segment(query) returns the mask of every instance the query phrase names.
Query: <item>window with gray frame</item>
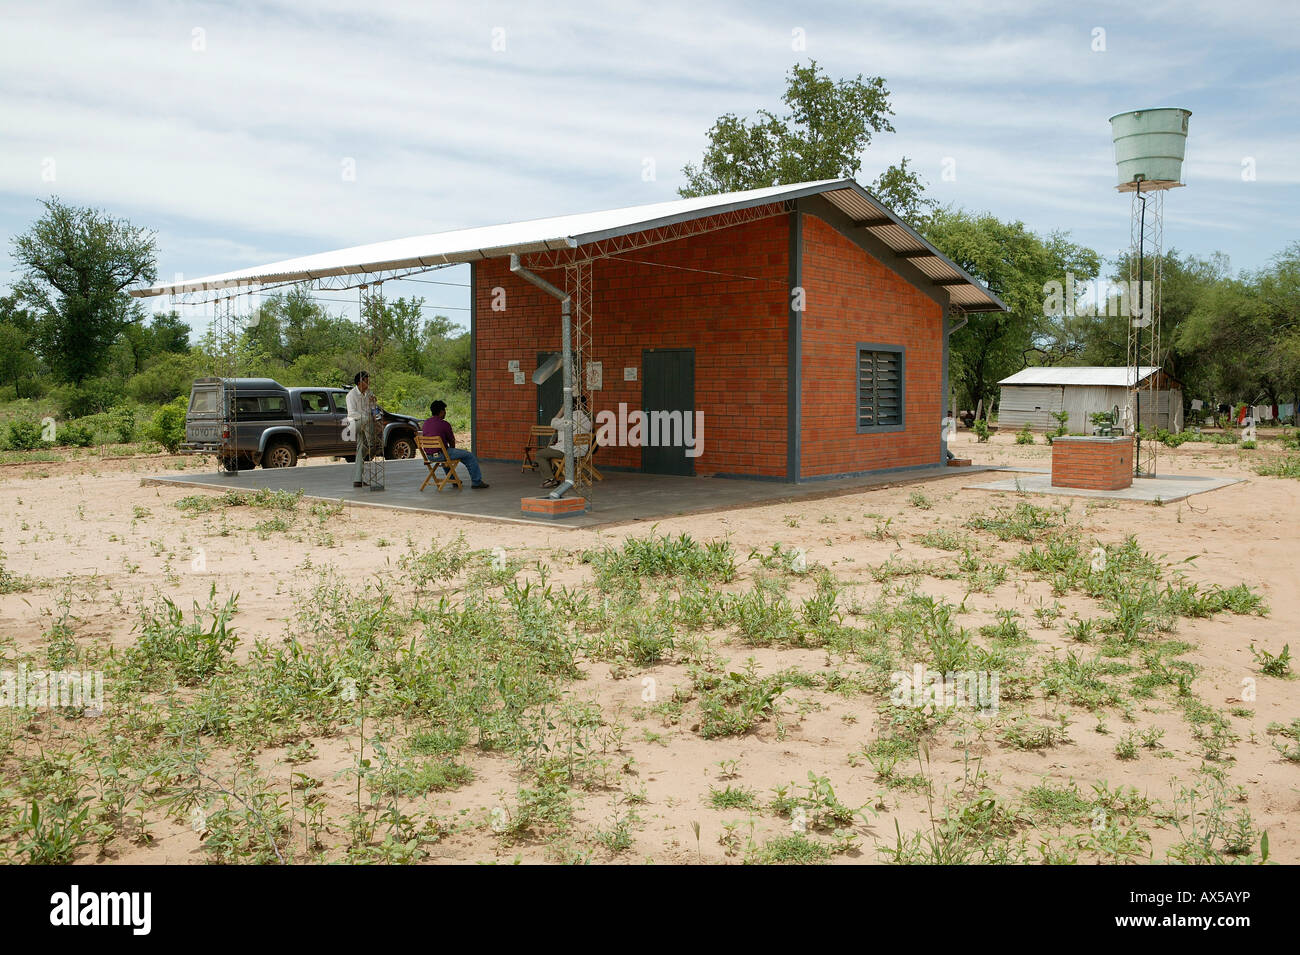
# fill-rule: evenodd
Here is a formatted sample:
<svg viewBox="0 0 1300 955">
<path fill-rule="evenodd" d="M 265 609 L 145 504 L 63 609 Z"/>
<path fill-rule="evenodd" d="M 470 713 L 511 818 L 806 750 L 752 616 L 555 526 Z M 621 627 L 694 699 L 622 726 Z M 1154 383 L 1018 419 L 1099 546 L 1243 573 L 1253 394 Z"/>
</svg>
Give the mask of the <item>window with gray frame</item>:
<svg viewBox="0 0 1300 955">
<path fill-rule="evenodd" d="M 904 430 L 904 347 L 879 344 L 860 343 L 857 347 L 858 373 L 857 432 L 862 433 Z"/>
</svg>

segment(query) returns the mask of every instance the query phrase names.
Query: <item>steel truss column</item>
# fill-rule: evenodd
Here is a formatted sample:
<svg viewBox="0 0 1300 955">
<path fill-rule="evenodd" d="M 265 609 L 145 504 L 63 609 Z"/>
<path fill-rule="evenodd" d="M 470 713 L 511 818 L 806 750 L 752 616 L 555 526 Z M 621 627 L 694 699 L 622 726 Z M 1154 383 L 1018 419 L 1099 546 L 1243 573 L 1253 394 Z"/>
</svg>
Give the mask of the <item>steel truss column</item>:
<svg viewBox="0 0 1300 955">
<path fill-rule="evenodd" d="M 581 260 L 566 267 L 566 287 L 574 304 L 572 348 L 573 358 L 573 379 L 577 394 L 585 398 L 586 414 L 592 419 L 593 437 L 594 441 L 594 405 L 589 367 L 592 351 L 592 261 Z M 580 469 L 574 476 L 575 484 L 591 505 L 593 482 L 589 471 Z"/>
<path fill-rule="evenodd" d="M 1140 366 L 1163 368 L 1161 337 L 1161 296 L 1163 209 L 1164 191 L 1159 189 L 1143 191 L 1140 182 L 1133 192 L 1131 206 L 1131 247 L 1129 255 L 1128 322 L 1127 363 L 1129 367 L 1134 433 L 1138 435 L 1134 462 L 1135 474 L 1152 476 L 1156 473 L 1159 442 L 1154 437 L 1159 425 L 1159 406 L 1162 375 L 1153 374 L 1144 381 L 1140 379 Z M 1140 431 L 1143 413 L 1149 415 L 1153 426 L 1148 440 L 1143 441 Z M 1137 309 L 1131 307 L 1136 299 Z"/>
<path fill-rule="evenodd" d="M 382 422 L 376 420 L 373 410 L 377 405 L 375 391 L 377 376 L 374 364 L 384 346 L 384 305 L 381 285 L 372 291 L 370 286 L 362 284 L 359 288 L 359 312 L 360 340 L 359 369 L 369 372 L 368 411 L 361 425 L 366 429 L 370 458 L 363 464 L 363 480 L 369 491 L 383 491 L 385 487 L 386 465 Z"/>
<path fill-rule="evenodd" d="M 228 296 L 215 302 L 215 308 L 211 326 L 213 347 L 214 374 L 221 382 L 222 407 L 219 425 L 220 445 L 218 456 L 219 470 L 230 476 L 238 476 L 239 470 L 236 380 L 238 376 L 237 339 L 239 328 L 235 318 L 233 296 Z"/>
</svg>

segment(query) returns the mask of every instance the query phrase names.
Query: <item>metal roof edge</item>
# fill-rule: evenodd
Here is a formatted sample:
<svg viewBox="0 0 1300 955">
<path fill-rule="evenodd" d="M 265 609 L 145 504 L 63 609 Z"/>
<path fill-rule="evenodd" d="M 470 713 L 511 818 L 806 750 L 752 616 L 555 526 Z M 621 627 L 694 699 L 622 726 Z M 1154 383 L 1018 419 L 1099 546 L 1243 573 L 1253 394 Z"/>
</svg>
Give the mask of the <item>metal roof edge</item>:
<svg viewBox="0 0 1300 955">
<path fill-rule="evenodd" d="M 1009 307 L 993 292 L 984 284 L 954 262 L 908 224 L 897 216 L 886 204 L 855 180 L 850 179 L 842 181 L 874 205 L 896 224 L 933 254 L 955 270 L 959 275 L 986 295 L 996 307 L 987 309 L 960 305 L 953 306 L 967 312 L 980 311 L 1010 311 Z"/>
<path fill-rule="evenodd" d="M 571 237 L 578 246 L 671 225 L 735 211 L 780 203 L 839 189 L 854 182 L 850 178 L 817 183 L 799 188 L 792 187 L 780 193 L 728 202 L 676 214 L 649 219 L 619 227 L 594 232 L 577 234 Z"/>
<path fill-rule="evenodd" d="M 965 312 L 1010 311 L 999 296 L 945 255 L 852 177 L 781 187 L 762 187 L 763 194 L 655 217 L 590 232 L 545 238 L 493 247 L 464 249 L 446 253 L 314 268 L 299 268 L 278 272 L 264 271 L 279 262 L 205 276 L 193 280 L 159 284 L 127 291 L 130 296 L 138 298 L 234 288 L 264 288 L 330 276 L 359 275 L 390 270 L 458 264 L 513 254 L 569 248 L 739 210 L 794 201 L 806 197 L 850 190 L 897 225 L 929 255 L 937 258 L 988 300 L 986 305 L 963 304 L 950 302 L 950 306 Z M 347 250 L 329 250 L 282 261 L 286 265 Z"/>
</svg>

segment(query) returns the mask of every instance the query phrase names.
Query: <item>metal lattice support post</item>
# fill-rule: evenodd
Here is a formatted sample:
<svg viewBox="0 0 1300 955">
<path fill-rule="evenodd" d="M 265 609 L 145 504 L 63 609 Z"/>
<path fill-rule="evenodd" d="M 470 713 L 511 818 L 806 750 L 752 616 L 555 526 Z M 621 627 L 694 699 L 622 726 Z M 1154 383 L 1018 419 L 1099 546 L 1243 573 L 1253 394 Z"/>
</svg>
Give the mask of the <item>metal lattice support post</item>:
<svg viewBox="0 0 1300 955">
<path fill-rule="evenodd" d="M 1133 192 L 1131 208 L 1131 247 L 1129 257 L 1129 303 L 1127 363 L 1129 367 L 1134 433 L 1138 435 L 1134 461 L 1135 474 L 1155 475 L 1159 442 L 1153 438 L 1158 428 L 1161 376 L 1154 373 L 1144 380 L 1139 380 L 1140 366 L 1162 367 L 1161 330 L 1161 286 L 1163 205 L 1164 191 L 1160 189 L 1142 190 L 1140 182 Z M 1140 432 L 1143 414 L 1148 414 L 1153 425 L 1151 439 L 1143 441 Z M 1132 307 L 1136 298 L 1137 308 Z"/>
<path fill-rule="evenodd" d="M 215 302 L 215 308 L 212 325 L 214 356 L 214 376 L 222 381 L 221 393 L 223 401 L 221 420 L 219 424 L 221 437 L 218 461 L 219 470 L 231 476 L 237 476 L 239 472 L 238 433 L 236 382 L 238 375 L 236 347 L 237 325 L 234 315 L 233 296 L 227 296 Z"/>
<path fill-rule="evenodd" d="M 594 436 L 594 406 L 589 365 L 592 347 L 591 310 L 592 287 L 591 282 L 592 260 L 581 260 L 566 267 L 566 285 L 574 305 L 572 349 L 573 353 L 573 369 L 576 394 L 585 399 L 586 413 L 591 418 Z M 580 470 L 575 476 L 575 483 L 581 494 L 587 498 L 589 506 L 592 498 L 593 483 L 589 470 Z"/>
<path fill-rule="evenodd" d="M 360 368 L 370 372 L 370 382 L 368 394 L 372 410 L 378 404 L 374 396 L 376 376 L 373 364 L 383 348 L 383 302 L 381 293 L 371 292 L 369 286 L 363 285 L 359 288 L 360 350 Z M 370 457 L 363 465 L 363 480 L 370 491 L 384 491 L 386 463 L 384 456 L 383 427 L 372 412 L 367 414 L 362 426 L 368 429 Z"/>
</svg>

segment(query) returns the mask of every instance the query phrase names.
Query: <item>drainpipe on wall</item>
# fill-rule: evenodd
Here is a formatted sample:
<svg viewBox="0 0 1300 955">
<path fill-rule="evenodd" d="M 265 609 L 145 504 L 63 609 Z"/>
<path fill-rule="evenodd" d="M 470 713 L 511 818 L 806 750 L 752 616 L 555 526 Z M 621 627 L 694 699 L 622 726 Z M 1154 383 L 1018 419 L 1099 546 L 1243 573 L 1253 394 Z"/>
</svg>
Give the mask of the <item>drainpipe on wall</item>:
<svg viewBox="0 0 1300 955">
<path fill-rule="evenodd" d="M 510 270 L 521 277 L 561 301 L 563 397 L 563 411 L 565 426 L 569 438 L 564 455 L 564 481 L 547 496 L 556 501 L 574 487 L 573 424 L 573 408 L 572 395 L 573 383 L 572 364 L 570 296 L 546 280 L 522 266 L 518 254 L 510 254 Z"/>
<path fill-rule="evenodd" d="M 950 350 L 947 339 L 955 332 L 966 326 L 969 320 L 969 316 L 963 313 L 960 322 L 947 328 L 944 344 L 945 361 L 950 362 Z M 941 442 L 946 461 L 956 457 L 948 447 L 946 437 Z M 943 372 L 945 383 L 950 390 L 951 384 L 946 364 Z M 952 427 L 955 429 L 955 419 Z M 950 397 L 949 401 L 956 401 Z"/>
</svg>

